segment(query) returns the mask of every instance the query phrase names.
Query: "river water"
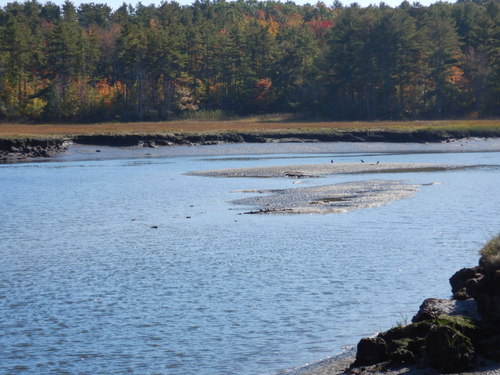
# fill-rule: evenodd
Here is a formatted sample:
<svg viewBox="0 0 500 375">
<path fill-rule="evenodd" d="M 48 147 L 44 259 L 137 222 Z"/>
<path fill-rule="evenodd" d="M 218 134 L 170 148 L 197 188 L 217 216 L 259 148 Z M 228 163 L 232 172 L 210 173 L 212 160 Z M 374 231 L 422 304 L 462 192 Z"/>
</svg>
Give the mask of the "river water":
<svg viewBox="0 0 500 375">
<path fill-rule="evenodd" d="M 500 229 L 500 145 L 498 141 L 476 141 L 464 146 L 343 144 L 231 145 L 151 149 L 123 149 L 74 147 L 51 162 L 0 165 L 0 374 L 99 374 L 270 375 L 335 355 L 364 337 L 411 319 L 425 297 L 450 297 L 449 277 L 460 268 L 477 265 L 479 248 Z M 411 197 L 380 207 L 362 209 L 342 214 L 308 215 L 242 215 L 246 208 L 230 203 L 249 194 L 234 192 L 251 189 L 279 189 L 295 187 L 297 180 L 284 178 L 217 178 L 185 175 L 190 171 L 254 166 L 338 162 L 385 162 L 467 164 L 481 165 L 465 170 L 377 174 L 376 179 L 400 180 L 424 185 Z M 301 181 L 301 187 L 374 179 L 371 174 L 329 176 Z"/>
</svg>

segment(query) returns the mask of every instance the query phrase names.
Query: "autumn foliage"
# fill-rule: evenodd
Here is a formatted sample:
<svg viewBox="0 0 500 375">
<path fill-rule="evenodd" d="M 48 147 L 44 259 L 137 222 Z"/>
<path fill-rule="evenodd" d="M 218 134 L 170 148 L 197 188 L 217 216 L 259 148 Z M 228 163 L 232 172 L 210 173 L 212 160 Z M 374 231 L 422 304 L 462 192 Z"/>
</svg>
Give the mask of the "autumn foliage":
<svg viewBox="0 0 500 375">
<path fill-rule="evenodd" d="M 0 9 L 0 121 L 96 122 L 109 121 L 170 120 L 201 110 L 244 115 L 277 112 L 296 112 L 338 120 L 376 120 L 495 116 L 500 115 L 500 49 L 499 45 L 500 4 L 497 0 L 459 1 L 454 4 L 440 2 L 426 7 L 405 1 L 395 8 L 383 4 L 362 8 L 355 4 L 345 8 L 338 0 L 330 7 L 324 3 L 296 5 L 292 2 L 221 1 L 209 0 L 186 5 L 165 1 L 158 5 L 124 5 L 115 10 L 104 4 L 89 3 L 76 6 L 69 1 L 60 6 L 50 2 L 43 4 L 33 1 L 8 3 Z"/>
</svg>

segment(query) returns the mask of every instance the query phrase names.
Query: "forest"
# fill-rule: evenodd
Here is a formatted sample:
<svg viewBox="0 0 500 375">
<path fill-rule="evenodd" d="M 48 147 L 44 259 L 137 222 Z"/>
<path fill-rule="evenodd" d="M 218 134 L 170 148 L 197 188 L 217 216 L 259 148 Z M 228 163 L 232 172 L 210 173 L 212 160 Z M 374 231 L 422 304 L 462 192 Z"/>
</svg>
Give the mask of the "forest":
<svg viewBox="0 0 500 375">
<path fill-rule="evenodd" d="M 495 117 L 500 115 L 500 2 L 496 0 L 459 0 L 455 3 L 439 2 L 429 6 L 404 1 L 397 8 L 384 5 L 361 7 L 356 4 L 345 6 L 337 0 L 331 6 L 324 3 L 297 5 L 292 2 L 245 0 L 197 0 L 190 5 L 181 5 L 175 1 L 145 6 L 124 4 L 115 11 L 105 4 L 89 3 L 76 6 L 68 0 L 62 6 L 30 0 L 23 3 L 12 2 L 0 8 L 0 121 L 54 122 L 156 121 L 187 118 L 197 113 L 218 113 L 241 116 L 274 113 L 290 113 L 311 118 L 338 120 L 397 120 Z"/>
</svg>

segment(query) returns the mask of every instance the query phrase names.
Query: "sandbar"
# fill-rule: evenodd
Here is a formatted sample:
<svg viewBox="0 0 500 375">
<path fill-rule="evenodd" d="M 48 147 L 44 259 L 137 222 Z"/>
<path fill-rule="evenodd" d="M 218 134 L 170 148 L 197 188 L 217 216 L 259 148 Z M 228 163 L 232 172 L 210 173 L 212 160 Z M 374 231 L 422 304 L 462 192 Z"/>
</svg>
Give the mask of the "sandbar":
<svg viewBox="0 0 500 375">
<path fill-rule="evenodd" d="M 418 190 L 418 185 L 410 184 L 404 181 L 384 180 L 370 180 L 368 181 L 359 181 L 320 186 L 275 190 L 252 190 L 239 192 L 260 193 L 261 195 L 235 200 L 231 203 L 258 208 L 245 213 L 250 214 L 271 214 L 275 213 L 282 214 L 312 214 L 343 213 L 363 208 L 383 206 L 395 200 L 408 198 Z"/>
<path fill-rule="evenodd" d="M 308 178 L 319 177 L 327 175 L 342 174 L 382 173 L 426 172 L 462 169 L 471 166 L 461 165 L 448 165 L 425 163 L 384 163 L 376 162 L 374 163 L 361 162 L 357 163 L 334 163 L 314 164 L 298 165 L 253 167 L 226 169 L 195 171 L 187 173 L 190 175 L 214 177 L 259 177 L 263 178 L 278 177 L 301 178 Z"/>
</svg>

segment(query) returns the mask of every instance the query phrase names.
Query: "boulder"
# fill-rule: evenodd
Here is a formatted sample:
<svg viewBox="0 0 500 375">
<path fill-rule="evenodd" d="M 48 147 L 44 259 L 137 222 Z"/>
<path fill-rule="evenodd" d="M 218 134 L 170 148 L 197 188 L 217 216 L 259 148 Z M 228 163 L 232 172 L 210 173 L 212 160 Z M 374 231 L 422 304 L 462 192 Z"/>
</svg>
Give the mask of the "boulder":
<svg viewBox="0 0 500 375">
<path fill-rule="evenodd" d="M 360 340 L 357 346 L 357 350 L 355 362 L 353 363 L 353 367 L 362 366 L 367 366 L 387 361 L 388 360 L 387 351 L 387 346 L 385 340 L 380 337 L 373 338 L 364 338 Z"/>
<path fill-rule="evenodd" d="M 476 297 L 476 300 L 478 304 L 478 308 L 481 315 L 487 322 L 498 324 L 500 323 L 500 270 L 496 270 L 495 272 L 490 272 L 482 279 L 480 291 Z"/>
<path fill-rule="evenodd" d="M 458 300 L 446 299 L 428 298 L 422 303 L 417 314 L 411 319 L 414 323 L 428 320 L 436 318 L 441 315 L 464 316 L 473 320 L 476 321 L 480 319 L 480 315 L 479 315 L 476 301 L 474 299 Z"/>
<path fill-rule="evenodd" d="M 463 372 L 472 369 L 475 363 L 475 351 L 470 339 L 458 331 L 448 326 L 434 326 L 426 338 L 425 349 L 427 358 L 431 366 L 444 373 Z"/>
<path fill-rule="evenodd" d="M 450 279 L 450 283 L 452 288 L 453 298 L 457 300 L 474 298 L 478 295 L 480 283 L 484 276 L 481 272 L 480 267 L 475 267 L 473 268 L 464 268 L 456 272 Z"/>
</svg>

